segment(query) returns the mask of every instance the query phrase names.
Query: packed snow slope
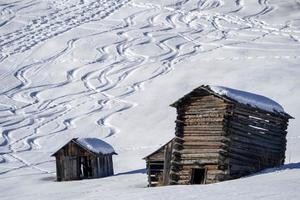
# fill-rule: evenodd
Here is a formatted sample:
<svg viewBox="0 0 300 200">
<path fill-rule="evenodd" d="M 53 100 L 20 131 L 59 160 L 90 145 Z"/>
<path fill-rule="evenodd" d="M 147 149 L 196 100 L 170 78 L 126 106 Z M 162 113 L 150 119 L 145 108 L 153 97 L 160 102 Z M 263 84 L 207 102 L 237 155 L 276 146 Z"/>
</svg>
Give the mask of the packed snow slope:
<svg viewBox="0 0 300 200">
<path fill-rule="evenodd" d="M 299 199 L 298 189 L 300 185 L 300 41 L 300 2 L 296 0 L 163 0 L 0 0 L 0 148 L 0 183 L 1 199 L 186 199 Z M 174 136 L 174 122 L 176 115 L 174 108 L 168 107 L 171 103 L 202 84 L 222 85 L 267 96 L 281 104 L 286 112 L 295 117 L 290 123 L 288 131 L 288 144 L 286 154 L 286 165 L 281 168 L 238 180 L 203 186 L 182 186 L 155 188 L 147 188 L 146 176 L 144 172 L 145 164 L 142 158 L 153 151 Z M 114 163 L 116 176 L 100 179 L 55 183 L 55 161 L 50 155 L 66 142 L 75 137 L 95 137 L 103 140 L 112 145 L 118 155 L 114 156 Z"/>
</svg>

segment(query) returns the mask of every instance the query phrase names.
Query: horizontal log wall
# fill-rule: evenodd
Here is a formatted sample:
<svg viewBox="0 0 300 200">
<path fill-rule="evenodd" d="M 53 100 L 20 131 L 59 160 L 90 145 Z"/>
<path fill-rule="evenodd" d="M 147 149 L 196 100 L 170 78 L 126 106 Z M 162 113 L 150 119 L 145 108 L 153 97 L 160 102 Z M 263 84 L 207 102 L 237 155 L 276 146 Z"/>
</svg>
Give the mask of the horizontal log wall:
<svg viewBox="0 0 300 200">
<path fill-rule="evenodd" d="M 228 150 L 230 169 L 230 174 L 231 178 L 236 178 L 265 168 L 278 166 L 283 164 L 285 158 L 286 142 L 286 131 L 288 123 L 288 120 L 278 115 L 266 112 L 237 104 L 233 110 L 233 115 L 230 117 L 227 129 L 228 129 L 228 137 L 230 140 L 230 144 Z"/>
<path fill-rule="evenodd" d="M 146 163 L 148 178 L 148 185 L 149 187 L 153 187 L 161 185 L 163 185 L 163 176 L 164 166 L 165 160 L 164 162 L 165 156 L 165 147 L 161 147 L 161 148 L 152 154 L 146 157 Z"/>
<path fill-rule="evenodd" d="M 226 148 L 228 145 L 229 140 L 226 136 L 227 131 L 225 126 L 227 122 L 225 117 L 227 114 L 228 108 L 230 105 L 219 98 L 209 94 L 199 92 L 201 93 L 193 93 L 189 99 L 185 101 L 184 105 L 179 105 L 177 108 L 177 112 L 176 129 L 171 163 L 170 180 L 170 184 L 190 184 L 193 168 L 206 168 L 206 178 L 205 183 L 213 183 L 224 179 L 227 173 L 228 161 L 223 154 L 226 153 Z"/>
<path fill-rule="evenodd" d="M 172 154 L 170 163 L 168 162 L 170 158 L 168 154 L 160 154 L 154 155 L 148 160 L 149 169 L 153 169 L 156 164 L 152 161 L 164 160 L 165 170 L 157 169 L 149 173 L 151 184 L 160 185 L 160 172 L 166 172 L 163 175 L 164 179 L 169 176 L 168 184 L 190 184 L 193 170 L 194 168 L 206 169 L 205 183 L 211 183 L 240 177 L 249 173 L 258 171 L 267 167 L 273 167 L 283 164 L 285 157 L 287 127 L 288 125 L 288 117 L 254 108 L 234 102 L 200 89 L 201 90 L 195 90 L 172 105 L 177 107 L 177 114 L 175 134 L 172 145 Z"/>
<path fill-rule="evenodd" d="M 149 187 L 153 187 L 163 185 L 163 177 L 164 165 L 164 161 L 147 161 L 147 171 L 148 177 Z"/>
</svg>

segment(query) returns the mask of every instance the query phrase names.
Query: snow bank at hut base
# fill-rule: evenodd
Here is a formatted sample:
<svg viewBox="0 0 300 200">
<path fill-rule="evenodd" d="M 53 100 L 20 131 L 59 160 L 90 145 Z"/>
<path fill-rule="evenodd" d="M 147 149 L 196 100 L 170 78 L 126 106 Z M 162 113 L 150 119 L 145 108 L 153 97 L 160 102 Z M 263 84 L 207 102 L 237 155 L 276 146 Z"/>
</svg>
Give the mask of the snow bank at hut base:
<svg viewBox="0 0 300 200">
<path fill-rule="evenodd" d="M 247 105 L 249 105 L 255 108 L 259 108 L 266 111 L 273 112 L 281 113 L 285 114 L 283 107 L 280 104 L 273 100 L 264 96 L 248 92 L 230 88 L 222 86 L 211 86 L 210 84 L 209 88 L 216 93 L 222 96 L 225 96 L 238 102 Z"/>
<path fill-rule="evenodd" d="M 77 138 L 76 141 L 77 142 L 82 146 L 87 149 L 97 154 L 110 154 L 115 153 L 115 152 L 112 146 L 104 141 L 97 138 Z"/>
<path fill-rule="evenodd" d="M 203 185 L 179 186 L 168 186 L 153 188 L 147 188 L 147 177 L 142 170 L 130 171 L 123 173 L 116 174 L 116 176 L 99 179 L 94 179 L 66 182 L 55 182 L 55 174 L 39 174 L 25 170 L 24 175 L 27 179 L 22 182 L 27 184 L 20 185 L 19 175 L 12 173 L 10 178 L 1 178 L 0 182 L 2 195 L 0 200 L 10 200 L 14 199 L 27 200 L 39 199 L 44 200 L 60 200 L 64 199 L 79 200 L 178 200 L 197 200 L 201 199 L 210 200 L 280 200 L 299 200 L 300 168 L 299 164 L 289 164 L 284 167 L 270 170 L 263 173 L 245 178 L 215 184 Z M 11 187 L 14 183 L 18 188 Z"/>
</svg>

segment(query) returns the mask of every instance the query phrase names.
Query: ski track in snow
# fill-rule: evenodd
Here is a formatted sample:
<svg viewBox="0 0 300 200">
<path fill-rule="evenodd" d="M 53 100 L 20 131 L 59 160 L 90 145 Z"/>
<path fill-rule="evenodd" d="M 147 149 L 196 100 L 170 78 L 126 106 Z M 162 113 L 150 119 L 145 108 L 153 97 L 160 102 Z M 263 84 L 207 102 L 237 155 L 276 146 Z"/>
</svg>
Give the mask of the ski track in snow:
<svg viewBox="0 0 300 200">
<path fill-rule="evenodd" d="M 11 33 L 5 34 L 0 36 L 0 42 L 2 57 L 5 58 L 10 55 L 24 52 L 30 49 L 34 46 L 38 44 L 51 38 L 61 34 L 82 24 L 95 20 L 104 18 L 118 9 L 123 5 L 127 3 L 128 0 L 101 0 L 99 1 L 95 1 L 84 3 L 84 2 L 77 4 L 70 4 L 70 6 L 55 9 L 49 15 L 45 15 L 33 20 L 27 25 L 21 29 Z"/>
<path fill-rule="evenodd" d="M 267 0 L 258 0 L 257 5 L 259 9 L 253 14 L 242 17 L 236 15 L 247 8 L 247 2 L 243 0 L 233 1 L 232 10 L 226 13 L 219 13 L 214 11 L 227 4 L 221 0 L 198 0 L 192 9 L 184 6 L 196 1 L 186 0 L 176 1 L 172 4 L 164 6 L 149 2 L 143 3 L 138 1 L 118 0 L 103 0 L 99 1 L 82 1 L 78 4 L 69 4 L 65 2 L 64 7 L 50 10 L 48 14 L 35 19 L 21 29 L 0 36 L 0 49 L 2 62 L 11 55 L 23 53 L 53 38 L 88 22 L 101 20 L 126 5 L 132 8 L 137 8 L 137 12 L 127 17 L 116 26 L 92 34 L 70 39 L 62 50 L 44 60 L 40 60 L 20 67 L 13 73 L 14 77 L 20 81 L 19 85 L 0 94 L 14 102 L 21 102 L 23 106 L 2 105 L 0 112 L 0 124 L 2 128 L 2 142 L 0 146 L 0 163 L 13 161 L 21 163 L 21 167 L 8 170 L 3 173 L 26 167 L 31 167 L 43 173 L 51 173 L 39 167 L 40 163 L 31 163 L 17 154 L 44 148 L 41 144 L 47 140 L 75 129 L 77 120 L 91 119 L 90 124 L 94 123 L 106 130 L 102 138 L 117 137 L 120 130 L 116 126 L 109 123 L 112 116 L 136 106 L 135 102 L 129 102 L 126 98 L 143 89 L 144 84 L 173 70 L 176 64 L 196 55 L 201 55 L 224 48 L 237 48 L 241 45 L 256 43 L 269 36 L 278 36 L 293 39 L 295 45 L 299 45 L 300 30 L 293 28 L 288 24 L 274 26 L 261 20 L 259 17 L 277 11 Z M 35 83 L 32 77 L 51 64 L 56 62 L 75 50 L 75 46 L 81 42 L 90 39 L 100 38 L 109 33 L 113 43 L 101 45 L 94 49 L 98 54 L 97 58 L 88 61 L 65 72 L 66 80 L 45 84 Z M 12 9 L 18 1 L 8 4 L 0 5 L 0 15 L 5 16 L 1 22 L 0 28 L 5 26 L 15 18 L 15 14 Z M 53 93 L 61 88 L 72 86 L 79 83 L 85 89 L 77 90 L 56 97 L 45 99 L 38 96 L 49 92 Z M 203 61 L 220 60 L 266 59 L 264 54 L 256 57 L 224 57 L 204 58 Z M 139 78 L 135 78 L 133 82 L 126 83 L 131 75 L 143 69 L 147 69 L 149 65 L 153 66 L 148 74 L 144 74 Z M 157 54 L 145 53 L 140 50 L 149 45 L 153 45 L 159 49 Z M 299 59 L 299 56 L 286 55 L 274 56 L 275 59 Z M 45 126 L 54 126 L 51 131 L 42 131 Z M 123 151 L 127 149 L 123 147 L 116 147 Z M 1 78 L 11 75 L 2 74 Z M 32 0 L 30 5 L 36 2 Z M 248 36 L 244 38 L 239 36 Z"/>
</svg>

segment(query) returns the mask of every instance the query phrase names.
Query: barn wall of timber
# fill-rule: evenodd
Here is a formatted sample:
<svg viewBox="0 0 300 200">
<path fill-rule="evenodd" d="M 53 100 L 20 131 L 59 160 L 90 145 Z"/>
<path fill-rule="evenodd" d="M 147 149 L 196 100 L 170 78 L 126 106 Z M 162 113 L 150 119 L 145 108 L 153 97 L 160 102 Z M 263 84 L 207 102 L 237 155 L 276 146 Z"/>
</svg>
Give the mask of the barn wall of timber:
<svg viewBox="0 0 300 200">
<path fill-rule="evenodd" d="M 110 176 L 114 174 L 113 167 L 112 155 L 106 155 L 104 156 L 100 156 L 96 157 L 94 166 L 96 167 L 92 170 L 94 170 L 93 177 L 97 178 Z"/>
<path fill-rule="evenodd" d="M 148 181 L 149 187 L 153 187 L 162 185 L 163 184 L 163 180 L 164 162 L 164 147 L 160 149 L 159 150 L 159 151 L 146 158 L 147 171 L 148 177 Z"/>
<path fill-rule="evenodd" d="M 72 141 L 55 153 L 56 161 L 56 166 L 57 180 L 59 181 L 78 180 L 82 178 L 80 175 L 81 168 L 80 167 L 80 157 L 84 157 L 90 161 L 91 174 L 87 178 L 98 178 L 113 175 L 113 168 L 112 155 L 103 155 L 105 156 L 96 155 L 84 149 Z"/>
<path fill-rule="evenodd" d="M 228 152 L 230 168 L 230 174 L 231 178 L 237 178 L 250 173 L 258 171 L 265 168 L 279 166 L 284 163 L 286 146 L 286 138 L 288 122 L 288 119 L 270 113 L 240 105 L 236 105 L 233 110 L 233 114 L 230 118 L 230 122 L 228 124 L 228 137 L 230 140 L 230 144 Z"/>
<path fill-rule="evenodd" d="M 268 112 L 248 105 L 241 104 L 236 101 L 218 95 L 204 89 L 197 89 L 175 102 L 172 106 L 176 107 L 177 111 L 175 138 L 170 142 L 146 159 L 147 163 L 149 186 L 153 186 L 183 184 L 205 184 L 238 178 L 263 169 L 282 165 L 285 159 L 286 141 L 286 137 L 289 117 L 290 118 L 289 114 Z M 196 177 L 202 181 L 198 182 L 192 181 Z"/>
<path fill-rule="evenodd" d="M 169 185 L 170 183 L 170 177 L 171 163 L 173 148 L 174 142 L 174 138 L 173 140 L 166 144 L 164 148 L 164 162 L 163 177 L 163 181 L 162 185 Z"/>
<path fill-rule="evenodd" d="M 198 93 L 194 92 L 184 101 L 184 104 L 177 106 L 177 112 L 176 129 L 171 163 L 170 178 L 170 184 L 190 184 L 193 169 L 198 168 L 202 168 L 206 169 L 206 174 L 205 183 L 212 183 L 220 181 L 224 179 L 227 173 L 228 159 L 222 154 L 227 152 L 225 151 L 228 142 L 228 138 L 226 138 L 226 126 L 227 122 L 226 117 L 229 105 L 221 99 L 205 92 L 198 91 Z"/>
</svg>

